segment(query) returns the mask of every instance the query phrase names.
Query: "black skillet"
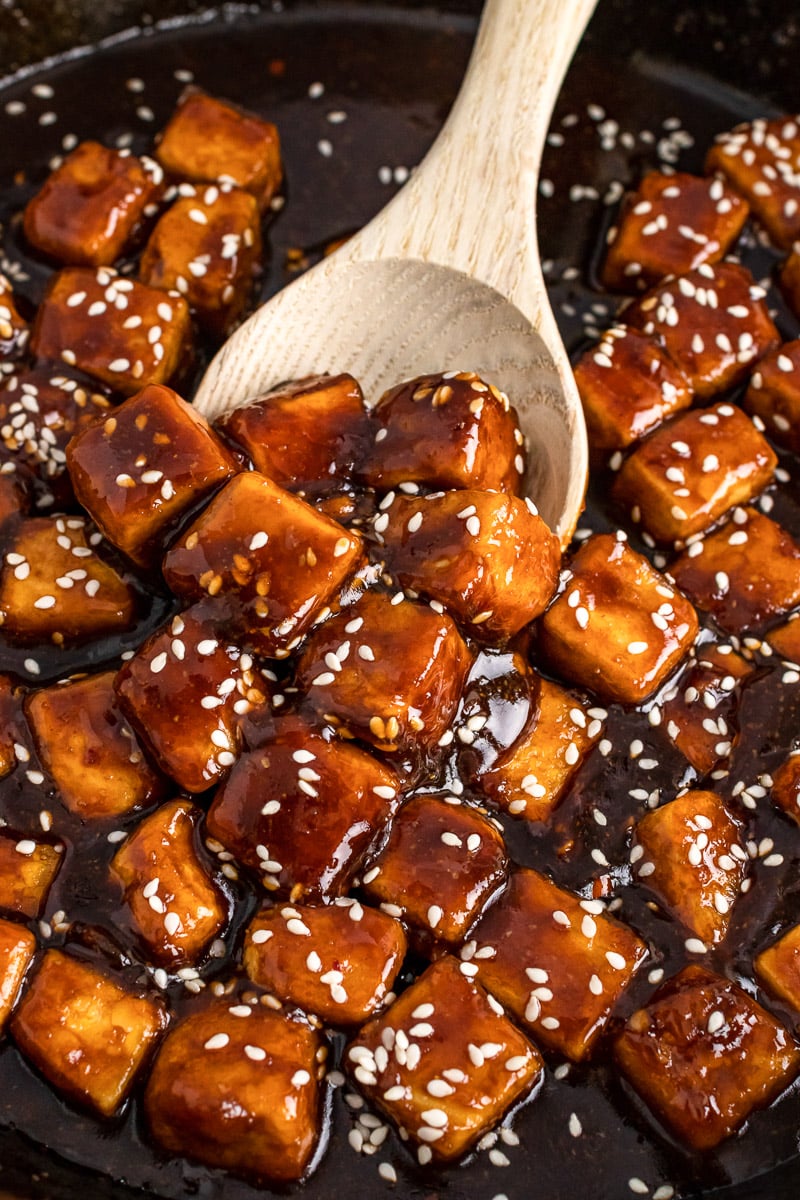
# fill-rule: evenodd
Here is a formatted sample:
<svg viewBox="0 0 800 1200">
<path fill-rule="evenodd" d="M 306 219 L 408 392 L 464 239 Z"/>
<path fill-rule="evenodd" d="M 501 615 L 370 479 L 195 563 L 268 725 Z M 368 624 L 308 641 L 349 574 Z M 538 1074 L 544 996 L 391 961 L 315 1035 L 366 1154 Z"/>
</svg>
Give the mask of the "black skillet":
<svg viewBox="0 0 800 1200">
<path fill-rule="evenodd" d="M 457 88 L 475 28 L 478 0 L 445 0 L 437 5 L 303 2 L 227 6 L 212 25 L 190 0 L 162 0 L 152 8 L 138 0 L 23 0 L 0 6 L 0 71 L 24 70 L 0 95 L 0 211 L 8 259 L 25 273 L 17 288 L 32 307 L 39 301 L 46 272 L 26 255 L 11 217 L 41 180 L 67 134 L 113 139 L 130 132 L 134 149 L 143 150 L 165 119 L 189 73 L 206 88 L 274 116 L 283 134 L 288 184 L 286 209 L 272 222 L 265 296 L 379 209 L 432 140 Z M 692 6 L 681 3 L 603 0 L 560 97 L 543 174 L 554 187 L 541 201 L 540 237 L 565 338 L 573 348 L 608 315 L 591 285 L 594 257 L 610 210 L 601 200 L 613 180 L 633 181 L 642 167 L 678 153 L 681 167 L 700 169 L 703 145 L 738 118 L 794 107 L 800 14 L 781 0 L 715 0 Z M 508 1149 L 510 1167 L 493 1167 L 484 1151 L 463 1169 L 429 1177 L 408 1165 L 393 1189 L 377 1177 L 378 1160 L 406 1161 L 392 1141 L 372 1158 L 360 1158 L 345 1144 L 351 1118 L 339 1100 L 334 1104 L 332 1145 L 319 1171 L 301 1192 L 311 1200 L 327 1200 L 344 1189 L 355 1200 L 386 1196 L 478 1200 L 505 1195 L 511 1200 L 628 1200 L 632 1176 L 647 1178 L 650 1193 L 665 1180 L 683 1180 L 675 1194 L 734 1200 L 790 1200 L 800 1185 L 797 1096 L 781 1102 L 775 1124 L 758 1115 L 746 1135 L 704 1168 L 682 1155 L 621 1097 L 615 1081 L 599 1079 L 592 1153 L 582 1151 L 564 1134 L 568 1113 L 581 1101 L 583 1079 L 578 1071 L 570 1088 L 549 1097 L 551 1127 L 536 1119 L 538 1101 L 517 1116 L 522 1146 Z M 134 1113 L 121 1123 L 116 1138 L 60 1105 L 7 1044 L 0 1051 L 0 1187 L 19 1197 L 141 1197 L 147 1194 L 252 1200 L 261 1193 L 213 1172 L 161 1161 L 141 1142 Z M 140 24 L 145 34 L 23 75 L 31 65 L 111 36 Z M 26 110 L 14 116 L 2 111 L 4 103 L 22 100 Z M 325 94 L 313 99 L 308 86 L 323 81 Z M 344 123 L 327 119 L 339 110 L 348 113 Z M 784 333 L 797 333 L 783 312 Z M 757 261 L 768 270 L 768 253 Z"/>
</svg>

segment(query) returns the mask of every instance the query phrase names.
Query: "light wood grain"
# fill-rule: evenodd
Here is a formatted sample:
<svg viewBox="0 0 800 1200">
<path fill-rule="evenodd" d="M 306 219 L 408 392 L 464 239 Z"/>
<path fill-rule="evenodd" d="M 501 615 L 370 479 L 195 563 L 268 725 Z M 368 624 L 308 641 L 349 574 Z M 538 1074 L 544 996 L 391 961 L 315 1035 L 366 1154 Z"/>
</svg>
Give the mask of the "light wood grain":
<svg viewBox="0 0 800 1200">
<path fill-rule="evenodd" d="M 536 241 L 536 196 L 541 155 L 555 95 L 596 0 L 487 0 L 477 41 L 463 85 L 447 123 L 421 166 L 389 205 L 348 243 L 261 308 L 235 333 L 209 367 L 194 403 L 211 419 L 245 403 L 280 381 L 323 371 L 350 371 L 360 380 L 371 405 L 388 386 L 426 371 L 473 369 L 506 391 L 517 409 L 531 450 L 526 490 L 565 545 L 572 533 L 583 503 L 587 474 L 586 438 L 579 398 L 547 296 Z"/>
</svg>

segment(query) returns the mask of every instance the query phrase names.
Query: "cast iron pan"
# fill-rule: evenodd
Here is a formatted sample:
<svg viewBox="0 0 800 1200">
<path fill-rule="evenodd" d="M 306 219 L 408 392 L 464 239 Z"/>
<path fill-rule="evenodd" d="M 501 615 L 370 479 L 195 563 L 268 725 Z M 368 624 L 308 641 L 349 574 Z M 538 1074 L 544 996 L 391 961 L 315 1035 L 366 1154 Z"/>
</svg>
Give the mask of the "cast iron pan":
<svg viewBox="0 0 800 1200">
<path fill-rule="evenodd" d="M 190 75 L 205 88 L 268 114 L 280 126 L 285 150 L 288 202 L 271 223 L 264 295 L 270 294 L 383 205 L 431 142 L 456 92 L 474 34 L 478 0 L 451 0 L 438 5 L 302 2 L 227 6 L 210 21 L 199 4 L 174 0 L 157 4 L 158 26 L 141 0 L 21 0 L 17 7 L 0 6 L 0 69 L 20 72 L 0 93 L 0 219 L 4 223 L 6 266 L 30 307 L 39 302 L 47 271 L 27 254 L 12 216 L 41 182 L 65 135 L 129 139 L 134 151 L 146 150 Z M 641 0 L 603 0 L 563 89 L 544 166 L 539 235 L 564 336 L 573 350 L 608 318 L 609 304 L 592 286 L 596 251 L 610 216 L 616 181 L 630 182 L 661 157 L 699 171 L 705 144 L 738 119 L 794 108 L 798 22 L 782 1 L 641 4 Z M 454 1200 L 574 1200 L 622 1200 L 633 1195 L 628 1180 L 645 1179 L 649 1193 L 670 1182 L 678 1195 L 735 1200 L 790 1200 L 800 1183 L 797 1154 L 798 1096 L 791 1094 L 703 1164 L 685 1157 L 602 1069 L 573 1071 L 560 1085 L 548 1078 L 541 1095 L 514 1119 L 521 1146 L 500 1144 L 511 1164 L 497 1167 L 484 1149 L 466 1167 L 439 1174 L 421 1173 L 391 1137 L 373 1157 L 358 1156 L 346 1144 L 353 1117 L 339 1094 L 333 1103 L 331 1140 L 324 1161 L 301 1194 L 319 1200 L 344 1192 L 355 1200 L 384 1196 Z M 62 1106 L 6 1041 L 0 1049 L 0 1184 L 13 1196 L 58 1198 L 155 1196 L 242 1200 L 268 1195 L 222 1175 L 155 1156 L 141 1136 L 136 1106 L 110 1130 Z M 512 852 L 524 861 L 541 861 L 526 834 L 514 828 Z M 743 754 L 755 754 L 774 712 L 743 740 Z M 137 25 L 143 29 L 95 51 L 67 54 Z M 780 518 L 800 533 L 796 496 L 789 492 Z M 751 247 L 748 262 L 762 275 L 772 267 L 770 252 Z M 379 1160 L 395 1162 L 399 1182 L 392 1188 L 378 1177 Z M 790 740 L 799 713 L 788 703 L 779 718 Z M 781 903 L 798 911 L 790 880 L 780 879 Z M 569 1137 L 568 1118 L 580 1109 L 586 1136 Z M 599 528 L 607 519 L 595 504 L 586 521 Z M 797 337 L 796 327 L 781 310 L 782 331 Z M 322 96 L 308 95 L 316 80 L 326 85 Z"/>
</svg>

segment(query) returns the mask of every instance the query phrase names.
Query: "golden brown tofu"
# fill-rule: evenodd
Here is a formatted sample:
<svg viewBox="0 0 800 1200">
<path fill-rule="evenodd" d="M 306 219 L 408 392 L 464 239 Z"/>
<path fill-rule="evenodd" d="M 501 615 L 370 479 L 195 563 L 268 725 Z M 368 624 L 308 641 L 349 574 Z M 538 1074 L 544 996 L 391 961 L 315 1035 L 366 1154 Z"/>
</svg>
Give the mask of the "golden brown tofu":
<svg viewBox="0 0 800 1200">
<path fill-rule="evenodd" d="M 768 1105 L 792 1080 L 800 1068 L 800 1051 L 788 1031 L 736 984 L 699 965 L 689 965 L 664 985 L 648 1005 L 633 1014 L 615 1044 L 615 1055 L 624 1074 L 659 1119 L 669 1127 L 682 1145 L 701 1151 L 710 1150 L 739 1128 L 754 1109 Z"/>
<path fill-rule="evenodd" d="M 784 343 L 764 357 L 751 378 L 742 403 L 747 412 L 761 421 L 768 436 L 797 455 L 800 451 L 800 339 Z"/>
<path fill-rule="evenodd" d="M 160 1001 L 130 993 L 97 969 L 58 950 L 48 950 L 12 1017 L 11 1030 L 15 1042 L 59 1093 L 104 1117 L 112 1117 L 124 1102 L 168 1020 Z"/>
<path fill-rule="evenodd" d="M 163 795 L 165 784 L 149 765 L 133 731 L 119 710 L 113 687 L 115 672 L 109 671 L 33 692 L 26 701 L 26 711 L 42 764 L 56 783 L 60 800 L 69 810 L 85 820 L 101 819 L 126 813 L 135 808 L 151 805 Z"/>
<path fill-rule="evenodd" d="M 282 177 L 279 135 L 273 124 L 231 104 L 208 95 L 194 87 L 184 92 L 174 113 L 162 134 L 156 152 L 157 158 L 169 174 L 197 183 L 231 183 L 253 194 L 261 209 L 265 208 L 279 187 Z"/>
<path fill-rule="evenodd" d="M 228 781 L 217 792 L 208 813 L 206 830 L 241 862 L 261 874 L 264 887 L 295 900 L 326 901 L 347 892 L 372 845 L 395 810 L 400 783 L 394 772 L 364 751 L 338 741 L 327 741 L 292 717 L 278 723 L 275 735 L 241 759 Z"/>
<path fill-rule="evenodd" d="M 19 996 L 24 979 L 37 948 L 35 935 L 23 926 L 15 922 L 0 918 L 0 1035 L 4 1031 Z"/>
<path fill-rule="evenodd" d="M 727 632 L 737 634 L 757 628 L 771 619 L 785 614 L 800 603 L 800 547 L 782 527 L 753 508 L 735 510 L 731 519 L 718 530 L 691 546 L 671 565 L 670 572 L 679 586 L 699 609 L 711 613 L 719 626 Z"/>
<path fill-rule="evenodd" d="M 243 313 L 251 299 L 254 277 L 261 255 L 260 217 L 257 202 L 249 192 L 226 185 L 210 185 L 193 196 L 181 196 L 161 217 L 151 234 L 141 259 L 140 274 L 142 281 L 152 287 L 177 291 L 187 302 L 202 326 L 213 334 L 224 336 Z"/>
<path fill-rule="evenodd" d="M 508 864 L 505 844 L 501 832 L 479 811 L 456 798 L 425 795 L 409 799 L 394 819 L 387 843 L 364 876 L 363 885 L 367 896 L 390 914 L 411 925 L 422 948 L 439 945 L 454 947 L 461 943 L 467 931 L 505 882 Z"/>
<path fill-rule="evenodd" d="M 692 392 L 685 376 L 656 339 L 624 325 L 616 325 L 604 333 L 599 343 L 583 353 L 574 366 L 575 380 L 581 397 L 591 452 L 596 454 L 625 448 L 659 426 L 663 421 L 691 404 Z"/>
<path fill-rule="evenodd" d="M 647 945 L 625 925 L 604 913 L 601 902 L 584 899 L 561 888 L 537 872 L 525 869 L 513 872 L 506 891 L 475 926 L 461 951 L 462 968 L 496 996 L 540 1043 L 576 1062 L 589 1056 L 624 991 L 628 987 L 647 954 Z"/>
<path fill-rule="evenodd" d="M 800 235 L 800 208 L 797 179 L 800 168 L 800 127 L 795 117 L 784 116 L 771 120 L 759 118 L 748 124 L 742 124 L 718 136 L 706 157 L 705 168 L 707 172 L 719 172 L 747 201 L 754 215 L 765 228 L 776 245 L 787 250 Z"/>
<path fill-rule="evenodd" d="M 451 618 L 424 605 L 368 591 L 357 602 L 312 631 L 298 663 L 297 680 L 313 709 L 345 734 L 349 731 L 383 751 L 392 752 L 400 746 L 434 745 L 450 724 L 457 707 L 470 662 L 470 653 Z M 332 666 L 335 657 L 340 664 L 338 669 Z"/>
<path fill-rule="evenodd" d="M 708 947 L 720 943 L 726 935 L 746 872 L 747 854 L 741 843 L 741 824 L 712 791 L 690 790 L 644 816 L 636 825 L 631 855 L 634 877 L 657 895 L 667 909 Z"/>
<path fill-rule="evenodd" d="M 489 998 L 464 975 L 455 959 L 446 956 L 427 969 L 384 1014 L 367 1023 L 345 1052 L 345 1060 L 360 1090 L 407 1134 L 416 1147 L 420 1163 L 453 1161 L 467 1152 L 540 1077 L 544 1064 L 536 1048 L 520 1033 Z"/>
<path fill-rule="evenodd" d="M 651 290 L 625 311 L 625 319 L 630 324 L 662 339 L 669 354 L 686 375 L 690 386 L 697 395 L 705 398 L 732 387 L 746 378 L 758 360 L 779 344 L 780 338 L 764 301 L 764 292 L 745 267 L 725 261 L 714 266 L 704 264 L 678 279 L 667 281 Z"/>
<path fill-rule="evenodd" d="M 385 544 L 389 568 L 404 588 L 410 588 L 443 604 L 479 640 L 492 642 L 507 640 L 543 611 L 556 589 L 561 558 L 559 541 L 539 516 L 532 502 L 509 494 L 459 490 L 422 497 L 395 496 L 375 518 L 374 529 Z"/>
<path fill-rule="evenodd" d="M 694 608 L 646 559 L 612 534 L 598 534 L 585 541 L 573 559 L 564 589 L 539 622 L 540 647 L 549 663 L 564 677 L 607 698 L 627 705 L 642 702 L 661 685 L 690 649 L 699 628 Z"/>
<path fill-rule="evenodd" d="M 254 666 L 252 658 L 222 636 L 201 605 L 184 611 L 155 633 L 121 669 L 114 684 L 123 711 L 151 751 L 159 767 L 183 789 L 193 793 L 202 792 L 226 776 L 242 747 L 241 723 L 246 716 L 266 704 L 271 690 L 265 678 Z"/>
<path fill-rule="evenodd" d="M 357 568 L 363 556 L 363 540 L 257 472 L 241 472 L 230 481 L 168 551 L 162 567 L 168 586 L 178 595 L 195 601 L 209 595 L 225 603 L 226 617 L 234 634 L 259 653 L 281 657 L 308 629 Z"/>
<path fill-rule="evenodd" d="M 361 1024 L 381 1007 L 402 966 L 408 941 L 401 923 L 382 912 L 346 897 L 324 906 L 299 905 L 267 907 L 257 914 L 247 929 L 243 958 L 248 977 L 285 1003 L 294 1004 L 336 1026 Z"/>
<path fill-rule="evenodd" d="M 756 974 L 769 991 L 783 1000 L 800 1014 L 800 925 L 795 925 L 784 932 L 780 938 L 757 956 L 754 963 Z"/>
<path fill-rule="evenodd" d="M 720 761 L 729 758 L 739 739 L 737 716 L 742 685 L 754 671 L 754 666 L 726 644 L 707 643 L 697 647 L 692 660 L 674 688 L 665 696 L 661 709 L 661 724 L 672 741 L 701 776 L 712 770 Z"/>
<path fill-rule="evenodd" d="M 61 842 L 52 843 L 37 841 L 30 837 L 19 837 L 5 833 L 0 836 L 0 909 L 19 914 L 32 919 L 40 917 L 43 913 L 49 891 L 62 865 L 64 846 Z"/>
<path fill-rule="evenodd" d="M 800 664 L 800 613 L 792 613 L 785 622 L 769 632 L 767 640 L 772 648 L 780 657 L 794 664 Z"/>
<path fill-rule="evenodd" d="M 170 1032 L 160 1049 L 147 1084 L 144 1108 L 151 1134 L 162 1149 L 261 1183 L 269 1180 L 283 1183 L 300 1179 L 310 1161 L 320 1134 L 323 1116 L 318 1078 L 325 1050 L 321 1036 L 304 1024 L 258 1006 L 234 1005 L 223 999 L 189 1015 Z"/>
<path fill-rule="evenodd" d="M 197 824 L 203 812 L 186 801 L 176 800 L 161 806 L 140 823 L 115 854 L 110 868 L 125 888 L 125 898 L 138 933 L 146 948 L 147 959 L 175 969 L 198 961 L 209 943 L 227 921 L 229 903 L 200 859 L 195 843 Z"/>
<path fill-rule="evenodd" d="M 110 268 L 75 268 L 64 268 L 53 276 L 38 312 L 31 340 L 31 349 L 35 355 L 75 367 L 124 395 L 133 395 L 148 384 L 167 384 L 185 362 L 191 350 L 191 328 L 188 304 L 178 293 L 167 293 L 118 275 Z"/>
<path fill-rule="evenodd" d="M 301 490 L 307 495 L 328 494 L 334 485 L 341 486 L 352 480 L 356 466 L 363 456 L 371 432 L 360 385 L 350 374 L 309 377 L 280 386 L 220 418 L 215 427 L 244 450 L 258 471 L 289 490 Z"/>
<path fill-rule="evenodd" d="M 182 515 L 212 493 L 239 470 L 237 461 L 210 428 L 205 419 L 170 388 L 150 385 L 116 409 L 105 421 L 83 431 L 69 444 L 67 459 L 76 495 L 112 543 L 141 565 L 151 565 L 160 559 L 171 530 Z"/>
<path fill-rule="evenodd" d="M 771 801 L 788 816 L 800 825 L 800 751 L 793 751 L 783 762 L 773 774 L 773 783 L 770 791 Z"/>
<path fill-rule="evenodd" d="M 114 569 L 100 558 L 93 548 L 94 533 L 85 518 L 64 516 L 23 519 L 8 537 L 0 572 L 0 625 L 21 641 L 77 642 L 125 630 L 133 623 L 135 612 L 134 595 L 131 588 Z"/>
<path fill-rule="evenodd" d="M 728 403 L 718 403 L 708 408 L 687 413 L 651 435 L 629 456 L 619 473 L 614 488 L 615 500 L 626 509 L 634 523 L 639 524 L 657 541 L 663 543 L 683 543 L 691 536 L 707 529 L 732 507 L 752 501 L 771 481 L 778 460 L 769 444 L 750 419 L 737 407 Z"/>
<path fill-rule="evenodd" d="M 109 266 L 122 255 L 148 214 L 158 203 L 162 190 L 163 171 L 152 159 L 134 157 L 129 150 L 110 149 L 95 141 L 86 141 L 79 144 L 51 174 L 25 208 L 23 227 L 28 241 L 37 249 L 62 263 L 94 267 Z"/>
<path fill-rule="evenodd" d="M 0 362 L 8 362 L 21 358 L 28 347 L 30 331 L 27 323 L 18 311 L 15 300 L 11 283 L 5 275 L 0 274 Z"/>
<path fill-rule="evenodd" d="M 365 483 L 383 491 L 409 481 L 428 487 L 450 489 L 469 488 L 520 493 L 525 470 L 524 442 L 515 412 L 503 393 L 471 371 L 419 376 L 385 392 L 372 413 L 378 427 L 360 473 Z"/>
<path fill-rule="evenodd" d="M 739 236 L 749 211 L 748 203 L 721 179 L 704 178 L 681 172 L 669 174 L 653 171 L 645 175 L 636 191 L 625 199 L 617 227 L 611 230 L 608 250 L 602 272 L 603 283 L 611 291 L 632 292 L 659 282 L 666 276 L 681 276 L 705 262 L 714 263 L 722 259 Z"/>
</svg>

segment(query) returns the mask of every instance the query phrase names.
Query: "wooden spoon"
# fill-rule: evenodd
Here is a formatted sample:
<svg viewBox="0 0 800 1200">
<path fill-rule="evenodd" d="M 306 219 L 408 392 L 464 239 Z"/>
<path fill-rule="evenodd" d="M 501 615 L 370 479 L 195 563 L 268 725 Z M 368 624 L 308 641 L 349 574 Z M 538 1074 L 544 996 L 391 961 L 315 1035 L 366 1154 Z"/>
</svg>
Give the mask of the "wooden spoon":
<svg viewBox="0 0 800 1200">
<path fill-rule="evenodd" d="M 460 92 L 441 134 L 408 183 L 375 219 L 337 251 L 270 300 L 232 335 L 208 368 L 194 403 L 210 419 L 243 405 L 281 381 L 324 372 L 352 372 L 372 405 L 389 386 L 426 372 L 471 369 L 506 392 L 518 412 L 530 448 L 526 490 L 565 546 L 573 532 L 583 504 L 587 475 L 587 445 L 580 401 L 545 289 L 535 233 L 538 169 L 551 112 L 561 81 L 596 0 L 487 0 L 473 54 Z"/>
</svg>

